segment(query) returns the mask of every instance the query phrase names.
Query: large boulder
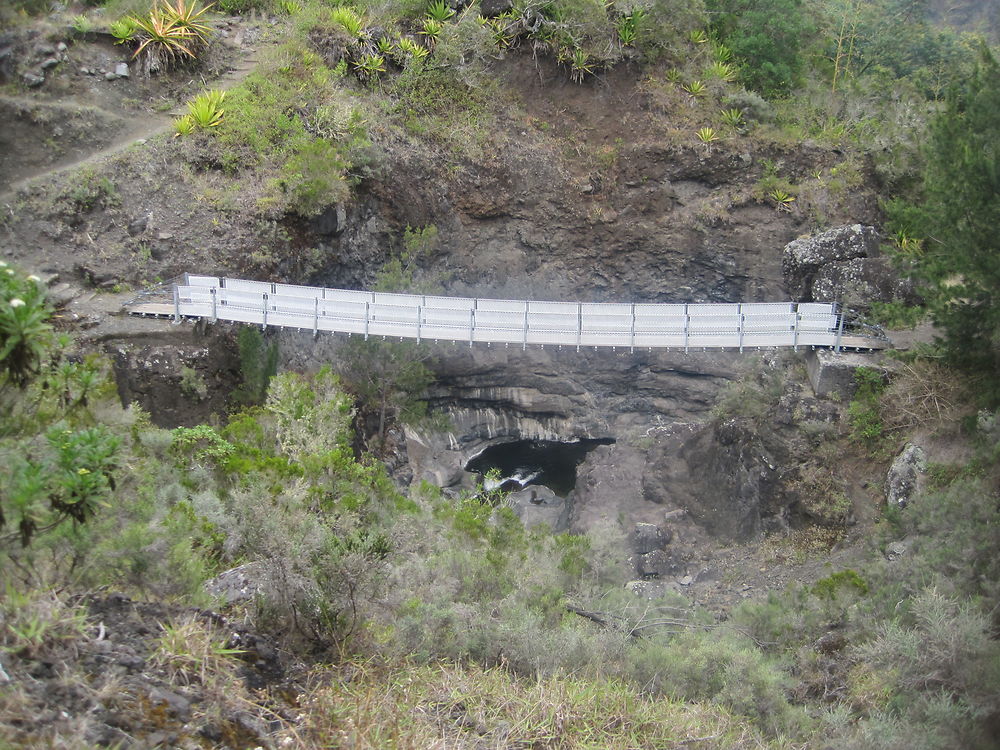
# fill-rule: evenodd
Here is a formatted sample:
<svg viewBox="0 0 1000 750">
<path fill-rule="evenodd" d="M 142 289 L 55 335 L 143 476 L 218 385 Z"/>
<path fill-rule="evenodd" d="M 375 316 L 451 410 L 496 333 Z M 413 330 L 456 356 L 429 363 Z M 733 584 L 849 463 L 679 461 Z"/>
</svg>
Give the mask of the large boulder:
<svg viewBox="0 0 1000 750">
<path fill-rule="evenodd" d="M 813 300 L 812 287 L 813 281 L 820 268 L 831 263 L 876 256 L 878 252 L 879 236 L 874 227 L 857 224 L 834 228 L 813 237 L 794 240 L 783 249 L 782 268 L 785 285 L 795 300 L 808 301 Z"/>
<path fill-rule="evenodd" d="M 912 280 L 900 278 L 887 258 L 856 258 L 848 260 L 831 262 L 821 266 L 815 274 L 811 287 L 811 296 L 815 301 L 837 300 L 849 308 L 866 308 L 873 302 L 888 302 L 899 299 L 913 305 L 919 301 Z"/>
<path fill-rule="evenodd" d="M 671 540 L 673 534 L 669 529 L 665 530 L 655 524 L 645 523 L 637 523 L 634 527 L 631 536 L 632 545 L 637 554 L 643 555 L 664 549 Z"/>
<path fill-rule="evenodd" d="M 513 0 L 481 0 L 480 6 L 481 14 L 487 18 L 491 18 L 499 16 L 506 12 L 510 11 L 513 7 Z"/>
<path fill-rule="evenodd" d="M 511 493 L 507 496 L 506 502 L 526 527 L 531 527 L 546 524 L 553 532 L 561 532 L 567 528 L 568 511 L 565 499 L 555 494 L 550 488 L 539 485 L 533 485 L 519 491 Z"/>
<path fill-rule="evenodd" d="M 926 458 L 923 449 L 912 443 L 906 445 L 902 451 L 893 462 L 888 472 L 885 485 L 886 503 L 902 508 L 906 506 L 911 500 L 918 488 L 919 478 L 926 470 Z"/>
</svg>

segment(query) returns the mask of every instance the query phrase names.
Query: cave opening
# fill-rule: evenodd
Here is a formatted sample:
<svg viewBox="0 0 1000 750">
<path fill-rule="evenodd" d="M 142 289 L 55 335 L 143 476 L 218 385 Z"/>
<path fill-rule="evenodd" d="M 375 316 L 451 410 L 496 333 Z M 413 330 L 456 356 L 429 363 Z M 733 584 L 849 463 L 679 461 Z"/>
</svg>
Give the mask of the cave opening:
<svg viewBox="0 0 1000 750">
<path fill-rule="evenodd" d="M 465 470 L 482 475 L 486 489 L 500 489 L 506 491 L 517 491 L 531 485 L 544 485 L 560 496 L 567 496 L 575 487 L 577 476 L 577 468 L 589 452 L 600 445 L 615 444 L 614 438 L 582 438 L 570 441 L 532 440 L 516 440 L 488 446 L 466 463 Z M 495 481 L 485 478 L 492 469 L 499 473 L 499 479 Z"/>
</svg>

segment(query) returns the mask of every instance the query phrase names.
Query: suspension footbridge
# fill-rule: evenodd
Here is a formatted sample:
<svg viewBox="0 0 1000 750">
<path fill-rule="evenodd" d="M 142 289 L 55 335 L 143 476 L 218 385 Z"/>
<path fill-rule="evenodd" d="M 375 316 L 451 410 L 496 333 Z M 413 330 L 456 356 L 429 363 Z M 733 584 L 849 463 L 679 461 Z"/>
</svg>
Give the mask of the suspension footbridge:
<svg viewBox="0 0 1000 750">
<path fill-rule="evenodd" d="M 133 315 L 221 321 L 321 332 L 429 341 L 542 346 L 685 349 L 729 349 L 821 347 L 837 350 L 883 348 L 883 340 L 846 330 L 843 311 L 834 303 L 596 303 L 474 298 L 359 291 L 186 274 L 170 286 L 170 301 L 136 301 L 125 308 Z"/>
</svg>

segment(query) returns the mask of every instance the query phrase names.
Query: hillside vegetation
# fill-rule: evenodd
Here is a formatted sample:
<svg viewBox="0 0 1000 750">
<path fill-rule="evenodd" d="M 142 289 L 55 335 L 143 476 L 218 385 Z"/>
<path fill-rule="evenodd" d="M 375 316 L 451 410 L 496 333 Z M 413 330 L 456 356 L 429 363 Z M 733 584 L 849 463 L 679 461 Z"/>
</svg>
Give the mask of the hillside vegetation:
<svg viewBox="0 0 1000 750">
<path fill-rule="evenodd" d="M 192 99 L 168 135 L 135 152 L 17 195 L 4 220 L 11 237 L 39 216 L 120 226 L 118 179 L 145 186 L 147 203 L 180 192 L 192 205 L 187 232 L 209 239 L 180 258 L 102 247 L 93 261 L 128 259 L 130 284 L 165 276 L 192 263 L 303 282 L 330 268 L 308 240 L 309 223 L 397 176 L 384 173 L 401 151 L 413 150 L 432 184 L 515 153 L 521 128 L 552 161 L 538 167 L 594 179 L 618 174 L 617 147 L 575 142 L 549 122 L 530 118 L 506 70 L 530 56 L 560 70 L 566 86 L 598 86 L 629 78 L 667 129 L 645 137 L 706 156 L 817 144 L 837 165 L 791 176 L 772 161 L 741 200 L 814 228 L 849 213 L 859 192 L 878 194 L 889 252 L 921 283 L 925 306 L 874 308 L 885 319 L 934 320 L 939 343 L 899 355 L 892 380 L 863 369 L 845 420 L 808 437 L 827 453 L 875 478 L 915 434 L 934 445 L 925 488 L 905 505 L 876 508 L 848 569 L 821 564 L 846 527 L 832 483 L 815 476 L 814 501 L 832 522 L 794 531 L 791 554 L 819 563 L 812 579 L 712 610 L 673 591 L 650 600 L 626 589 L 627 530 L 612 521 L 584 536 L 523 527 L 499 491 L 445 492 L 425 482 L 400 487 L 384 464 L 386 430 L 400 420 L 428 419 L 421 397 L 431 375 L 411 348 L 357 348 L 337 370 L 275 373 L 276 354 L 255 328 L 240 334 L 244 386 L 230 395 L 230 408 L 193 427 L 159 428 L 138 405 L 121 408 L 107 355 L 87 349 L 54 310 L 28 248 L 0 270 L 0 747 L 608 748 L 990 748 L 1000 736 L 1000 431 L 995 228 L 1000 207 L 996 61 L 983 37 L 931 25 L 926 5 L 912 0 L 625 0 L 450 4 L 386 0 L 351 5 L 305 0 L 222 0 L 215 8 L 111 0 L 103 7 L 80 6 L 74 26 L 104 24 L 154 77 L 196 73 L 222 14 L 267 17 L 275 42 L 254 73 L 225 93 L 208 89 Z M 389 288 L 437 290 L 453 281 L 431 224 L 399 233 L 385 262 L 355 269 L 355 276 Z M 749 414 L 766 424 L 767 385 L 748 375 L 720 400 L 715 419 Z M 12 33 L 44 21 L 40 2 L 17 0 L 0 17 Z M 199 402 L 207 385 L 194 370 L 186 372 L 177 397 Z M 735 202 L 699 208 L 706 234 Z"/>
</svg>

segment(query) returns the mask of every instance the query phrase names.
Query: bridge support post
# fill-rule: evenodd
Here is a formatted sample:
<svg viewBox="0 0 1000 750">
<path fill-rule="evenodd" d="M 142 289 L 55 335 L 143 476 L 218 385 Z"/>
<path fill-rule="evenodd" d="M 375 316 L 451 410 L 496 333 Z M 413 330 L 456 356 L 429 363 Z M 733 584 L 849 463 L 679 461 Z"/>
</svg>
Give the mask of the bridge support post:
<svg viewBox="0 0 1000 750">
<path fill-rule="evenodd" d="M 690 318 L 687 304 L 685 304 L 684 309 L 684 349 L 685 353 L 689 353 L 689 334 Z"/>
<path fill-rule="evenodd" d="M 742 310 L 742 303 L 738 307 L 738 334 L 739 352 L 743 354 L 744 348 L 743 340 L 744 336 L 744 316 Z"/>
<path fill-rule="evenodd" d="M 793 351 L 798 351 L 798 345 L 799 325 L 800 315 L 797 303 L 795 306 L 793 324 Z"/>
<path fill-rule="evenodd" d="M 469 334 L 469 344 L 470 350 L 473 346 L 474 340 L 475 322 L 476 300 L 473 300 L 473 305 L 470 309 Z"/>
<path fill-rule="evenodd" d="M 174 307 L 174 323 L 180 324 L 181 320 L 180 309 L 179 286 L 175 283 L 173 287 Z"/>
<path fill-rule="evenodd" d="M 212 322 L 215 323 L 218 321 L 217 312 L 217 290 L 214 286 L 210 291 L 211 295 L 212 309 Z"/>
<path fill-rule="evenodd" d="M 364 316 L 364 340 L 367 341 L 369 336 L 370 308 L 370 302 L 366 301 L 365 303 Z"/>
<path fill-rule="evenodd" d="M 418 345 L 421 341 L 421 324 L 422 312 L 423 306 L 418 304 L 417 309 L 416 334 L 416 342 Z"/>
<path fill-rule="evenodd" d="M 268 294 L 263 292 L 262 297 L 262 330 L 266 330 L 267 326 L 268 308 Z"/>
<path fill-rule="evenodd" d="M 529 302 L 525 301 L 524 305 L 523 322 L 522 349 L 526 350 L 529 326 Z"/>
<path fill-rule="evenodd" d="M 576 349 L 579 353 L 582 339 L 582 302 L 577 302 L 577 334 Z"/>
<path fill-rule="evenodd" d="M 314 300 L 314 316 L 313 333 L 313 337 L 315 340 L 318 336 L 318 329 L 319 307 L 319 299 L 317 296 Z"/>
<path fill-rule="evenodd" d="M 635 332 L 636 320 L 635 305 L 633 302 L 630 306 L 630 353 L 634 353 L 635 347 Z"/>
<path fill-rule="evenodd" d="M 843 330 L 845 313 L 842 307 L 838 305 L 839 308 L 838 313 L 838 327 L 835 346 L 835 352 L 839 354 L 841 351 L 841 345 Z"/>
</svg>

